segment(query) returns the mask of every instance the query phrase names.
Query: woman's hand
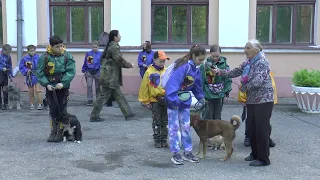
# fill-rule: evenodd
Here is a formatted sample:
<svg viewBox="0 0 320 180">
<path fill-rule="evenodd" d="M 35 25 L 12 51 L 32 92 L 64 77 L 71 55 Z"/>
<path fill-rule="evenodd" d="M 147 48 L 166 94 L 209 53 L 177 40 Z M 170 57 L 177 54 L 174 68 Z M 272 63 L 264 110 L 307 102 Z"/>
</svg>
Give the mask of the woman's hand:
<svg viewBox="0 0 320 180">
<path fill-rule="evenodd" d="M 213 68 L 215 69 L 211 69 L 211 70 L 214 74 L 218 74 L 220 70 L 219 68 Z"/>
</svg>

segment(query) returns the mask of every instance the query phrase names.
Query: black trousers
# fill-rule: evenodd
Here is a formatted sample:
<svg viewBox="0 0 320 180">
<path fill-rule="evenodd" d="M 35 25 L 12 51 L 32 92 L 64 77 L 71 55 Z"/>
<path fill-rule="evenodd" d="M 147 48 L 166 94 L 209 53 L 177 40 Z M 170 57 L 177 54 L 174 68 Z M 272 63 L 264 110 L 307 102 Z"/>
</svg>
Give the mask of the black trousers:
<svg viewBox="0 0 320 180">
<path fill-rule="evenodd" d="M 270 153 L 269 142 L 271 129 L 270 131 L 270 119 L 272 114 L 273 106 L 274 102 L 267 102 L 269 103 L 255 104 L 247 104 L 247 118 L 249 130 L 249 137 L 251 141 L 251 154 L 254 158 L 262 161 L 266 163 L 270 163 L 269 157 Z"/>
<path fill-rule="evenodd" d="M 166 141 L 167 139 L 168 130 L 167 129 L 168 122 L 167 107 L 165 106 L 163 106 L 158 103 L 152 103 L 152 120 L 153 118 L 152 126 L 154 134 L 153 133 L 154 141 Z"/>
<path fill-rule="evenodd" d="M 53 91 L 50 91 L 46 90 L 46 97 L 48 105 L 49 105 L 50 113 L 52 120 L 56 120 L 59 121 L 58 117 L 60 116 L 58 106 L 54 100 L 53 95 Z M 56 90 L 56 93 L 59 104 L 60 110 L 61 113 L 66 114 L 67 112 L 67 103 L 69 99 L 69 89 L 62 89 L 60 90 Z"/>
<path fill-rule="evenodd" d="M 209 99 L 211 100 L 207 100 L 206 106 L 206 110 L 202 113 L 205 113 L 203 114 L 205 118 L 205 119 L 212 120 L 212 119 L 221 120 L 221 116 L 223 105 L 223 99 Z"/>
<path fill-rule="evenodd" d="M 3 99 L 3 103 L 7 105 L 8 103 L 8 93 L 7 89 L 8 85 L 8 78 L 9 78 L 7 73 L 0 72 L 0 106 L 2 103 L 2 99 Z M 3 97 L 2 96 L 3 93 Z"/>
</svg>

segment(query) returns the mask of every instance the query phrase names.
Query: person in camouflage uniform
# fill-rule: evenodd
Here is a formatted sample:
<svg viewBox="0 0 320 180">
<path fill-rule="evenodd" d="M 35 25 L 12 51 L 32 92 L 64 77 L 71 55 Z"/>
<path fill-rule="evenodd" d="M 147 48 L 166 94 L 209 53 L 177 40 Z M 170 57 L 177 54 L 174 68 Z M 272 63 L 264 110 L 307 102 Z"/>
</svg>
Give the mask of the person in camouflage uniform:
<svg viewBox="0 0 320 180">
<path fill-rule="evenodd" d="M 63 129 L 59 112 L 58 106 L 54 100 L 53 93 L 53 89 L 56 93 L 59 104 L 60 110 L 63 114 L 67 114 L 67 102 L 69 98 L 69 92 L 70 84 L 74 77 L 76 72 L 75 60 L 74 60 L 72 55 L 66 51 L 63 44 L 63 40 L 58 36 L 54 35 L 55 36 L 51 36 L 49 40 L 50 44 L 47 48 L 46 52 L 39 58 L 36 75 L 40 84 L 41 85 L 46 88 L 46 97 L 49 107 L 50 113 L 50 117 L 51 132 L 49 138 L 46 140 L 49 142 L 61 142 L 63 139 L 62 133 Z"/>
<path fill-rule="evenodd" d="M 96 122 L 105 121 L 99 115 L 105 102 L 109 99 L 111 95 L 114 97 L 126 119 L 127 120 L 135 116 L 130 107 L 123 94 L 120 89 L 120 86 L 122 86 L 122 68 L 133 68 L 133 65 L 125 60 L 121 54 L 120 47 L 118 43 L 121 39 L 121 37 L 118 30 L 112 30 L 109 34 L 109 40 L 107 46 L 106 46 L 101 58 L 101 64 L 99 84 L 100 84 L 100 93 L 94 105 L 93 109 L 91 113 L 90 120 L 92 122 Z"/>
<path fill-rule="evenodd" d="M 217 119 L 221 120 L 221 114 L 223 106 L 224 99 L 229 97 L 229 93 L 233 89 L 231 88 L 232 80 L 229 78 L 222 77 L 214 75 L 211 70 L 213 68 L 225 69 L 229 70 L 229 66 L 227 63 L 227 58 L 220 56 L 221 50 L 220 45 L 213 45 L 210 49 L 211 56 L 207 59 L 205 63 L 200 66 L 202 77 L 202 86 L 205 96 L 207 109 L 203 113 L 205 119 Z"/>
</svg>

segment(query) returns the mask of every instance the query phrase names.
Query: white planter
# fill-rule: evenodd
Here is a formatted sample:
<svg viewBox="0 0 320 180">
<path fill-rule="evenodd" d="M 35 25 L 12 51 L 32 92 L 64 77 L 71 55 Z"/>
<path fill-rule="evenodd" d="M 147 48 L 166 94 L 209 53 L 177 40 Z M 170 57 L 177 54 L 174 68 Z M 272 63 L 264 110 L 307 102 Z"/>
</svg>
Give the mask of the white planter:
<svg viewBox="0 0 320 180">
<path fill-rule="evenodd" d="M 302 112 L 311 113 L 320 113 L 320 88 L 303 87 L 299 87 L 294 85 L 292 85 L 292 90 L 293 95 L 297 102 L 298 107 L 299 107 Z"/>
</svg>

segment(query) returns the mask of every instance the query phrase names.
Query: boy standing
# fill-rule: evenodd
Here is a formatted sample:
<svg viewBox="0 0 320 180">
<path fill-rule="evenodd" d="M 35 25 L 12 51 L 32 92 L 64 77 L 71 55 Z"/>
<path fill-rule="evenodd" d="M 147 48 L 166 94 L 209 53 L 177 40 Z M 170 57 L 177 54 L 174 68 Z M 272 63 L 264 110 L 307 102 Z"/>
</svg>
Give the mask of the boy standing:
<svg viewBox="0 0 320 180">
<path fill-rule="evenodd" d="M 59 112 L 63 114 L 67 114 L 67 104 L 69 97 L 69 92 L 70 84 L 74 77 L 76 72 L 75 60 L 74 60 L 72 55 L 66 51 L 62 40 L 59 36 L 55 35 L 49 38 L 50 45 L 47 47 L 47 51 L 41 56 L 38 62 L 37 70 L 36 74 L 39 82 L 42 86 L 46 87 L 46 98 L 48 102 L 49 106 L 51 119 L 50 118 L 51 129 L 51 133 L 47 141 L 50 142 L 61 142 L 63 139 L 62 133 L 63 129 L 62 122 L 61 124 L 62 118 Z M 56 100 L 55 102 L 54 91 L 55 91 L 56 96 Z"/>
<path fill-rule="evenodd" d="M 0 54 L 0 105 L 2 110 L 7 110 L 8 108 L 8 90 L 7 92 L 8 84 L 8 79 L 13 77 L 12 70 L 12 62 L 10 54 L 12 50 L 12 48 L 9 44 L 5 44 L 4 46 L 3 44 L 2 50 Z M 3 93 L 3 105 L 2 102 L 2 98 L 1 93 Z"/>
<path fill-rule="evenodd" d="M 37 65 L 38 65 L 39 56 L 36 52 L 36 47 L 33 45 L 28 45 L 27 47 L 28 55 L 24 56 L 22 60 L 20 62 L 19 68 L 21 73 L 26 77 L 26 84 L 28 87 L 29 94 L 30 108 L 32 111 L 35 107 L 35 93 L 38 101 L 38 108 L 37 106 L 38 111 L 43 109 L 41 93 L 40 86 L 37 79 L 36 74 Z"/>
<path fill-rule="evenodd" d="M 203 115 L 204 115 L 205 119 L 214 119 L 221 120 L 221 116 L 224 100 L 224 99 L 229 97 L 229 94 L 232 89 L 231 87 L 232 81 L 230 78 L 220 77 L 222 76 L 217 76 L 210 70 L 213 68 L 225 69 L 229 69 L 229 65 L 227 63 L 227 59 L 219 54 L 221 54 L 221 49 L 219 45 L 213 45 L 210 49 L 211 57 L 207 58 L 206 63 L 202 64 L 200 68 L 202 76 L 202 87 L 205 95 L 205 99 L 207 100 L 206 106 L 206 110 Z"/>
<path fill-rule="evenodd" d="M 154 134 L 153 135 L 155 146 L 156 148 L 167 147 L 167 136 L 168 132 L 167 128 L 168 122 L 167 108 L 164 99 L 165 91 L 160 85 L 161 76 L 162 76 L 166 69 L 164 66 L 166 60 L 169 60 L 164 51 L 159 50 L 154 53 L 153 62 L 149 67 L 145 73 L 142 80 L 139 93 L 139 101 L 147 107 L 151 109 L 152 113 L 153 121 L 152 126 Z"/>
<path fill-rule="evenodd" d="M 82 67 L 82 73 L 85 73 L 85 76 L 87 84 L 87 97 L 88 101 L 87 104 L 88 106 L 92 106 L 93 104 L 93 92 L 92 90 L 93 80 L 95 84 L 96 97 L 98 96 L 99 90 L 99 81 L 100 69 L 101 63 L 100 65 L 100 60 L 102 53 L 103 52 L 98 51 L 99 44 L 98 41 L 94 41 L 92 45 L 92 50 L 86 53 L 83 66 Z"/>
</svg>

